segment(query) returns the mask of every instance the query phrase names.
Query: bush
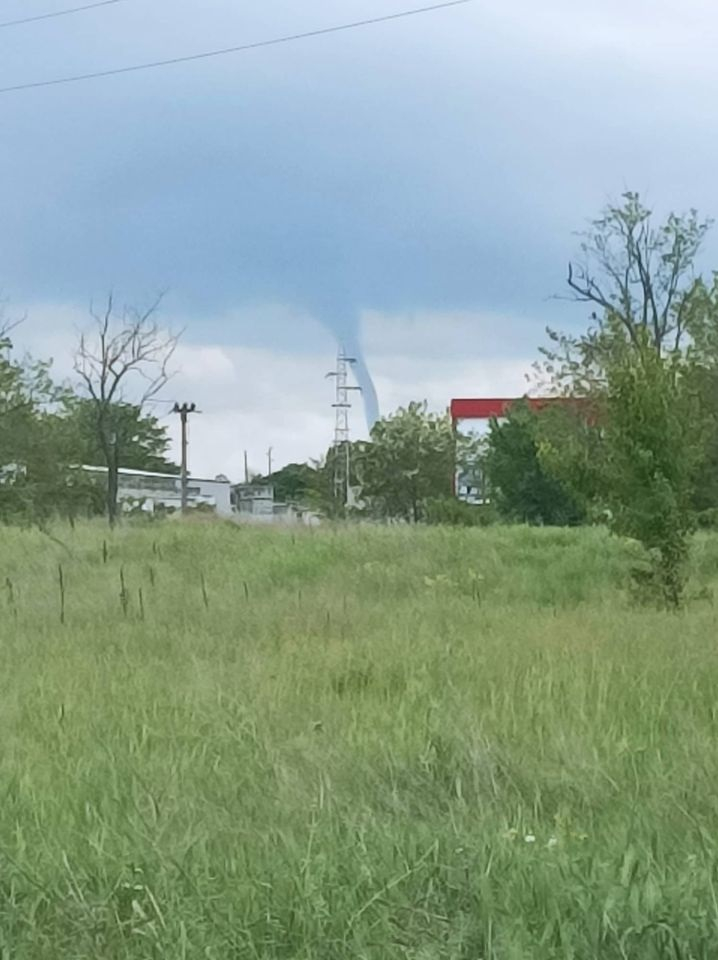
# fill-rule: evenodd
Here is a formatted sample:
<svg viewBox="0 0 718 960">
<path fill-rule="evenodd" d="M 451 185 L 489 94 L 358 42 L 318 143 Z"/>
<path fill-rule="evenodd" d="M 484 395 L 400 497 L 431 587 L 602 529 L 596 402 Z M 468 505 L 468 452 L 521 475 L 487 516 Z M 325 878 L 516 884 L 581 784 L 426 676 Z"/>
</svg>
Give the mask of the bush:
<svg viewBox="0 0 718 960">
<path fill-rule="evenodd" d="M 477 526 L 485 527 L 496 521 L 495 509 L 490 505 L 471 505 L 452 497 L 444 497 L 427 500 L 424 507 L 425 517 L 425 522 L 432 525 L 440 525 L 472 527 Z"/>
<path fill-rule="evenodd" d="M 699 529 L 708 530 L 718 530 L 718 508 L 712 508 L 706 509 L 696 514 L 696 524 Z"/>
<path fill-rule="evenodd" d="M 536 413 L 523 401 L 513 407 L 503 422 L 493 421 L 487 447 L 486 468 L 492 499 L 501 518 L 510 522 L 552 526 L 576 526 L 586 522 L 585 512 L 578 501 L 565 487 L 557 477 L 547 470 L 541 458 L 542 434 L 547 422 L 554 423 L 556 411 Z"/>
</svg>

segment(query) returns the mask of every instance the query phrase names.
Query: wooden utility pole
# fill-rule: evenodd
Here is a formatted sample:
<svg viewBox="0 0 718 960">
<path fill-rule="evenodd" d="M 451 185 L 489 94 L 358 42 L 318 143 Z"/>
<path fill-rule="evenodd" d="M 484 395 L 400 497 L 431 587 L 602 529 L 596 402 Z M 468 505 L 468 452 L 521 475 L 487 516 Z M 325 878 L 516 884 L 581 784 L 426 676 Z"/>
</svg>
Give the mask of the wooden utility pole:
<svg viewBox="0 0 718 960">
<path fill-rule="evenodd" d="M 182 513 L 186 513 L 188 506 L 188 421 L 189 415 L 197 412 L 195 403 L 188 404 L 186 403 L 181 404 L 175 403 L 173 411 L 180 416 L 181 422 L 181 507 Z"/>
</svg>

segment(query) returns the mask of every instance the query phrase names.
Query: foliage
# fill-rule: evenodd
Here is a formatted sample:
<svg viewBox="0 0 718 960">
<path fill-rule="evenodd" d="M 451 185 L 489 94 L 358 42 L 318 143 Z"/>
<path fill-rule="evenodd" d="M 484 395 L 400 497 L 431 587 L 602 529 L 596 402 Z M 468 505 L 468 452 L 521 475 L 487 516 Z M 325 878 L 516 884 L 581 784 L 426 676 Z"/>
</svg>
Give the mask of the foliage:
<svg viewBox="0 0 718 960">
<path fill-rule="evenodd" d="M 341 489 L 336 485 L 338 458 L 342 458 L 340 476 L 345 476 L 344 466 L 347 454 L 347 449 L 331 446 L 323 457 L 303 464 L 290 464 L 266 478 L 260 478 L 260 482 L 271 482 L 274 486 L 275 498 L 281 502 L 287 502 L 314 511 L 320 515 L 332 519 L 344 519 L 352 514 L 354 508 L 346 506 L 346 487 L 343 483 Z M 350 487 L 355 492 L 359 485 L 357 465 L 362 444 L 356 443 L 349 443 Z"/>
<path fill-rule="evenodd" d="M 696 394 L 700 401 L 701 408 L 707 419 L 705 445 L 703 463 L 698 468 L 693 499 L 693 508 L 698 515 L 713 510 L 718 510 L 718 351 L 713 362 L 693 364 L 692 377 Z"/>
<path fill-rule="evenodd" d="M 10 338 L 7 333 L 0 338 L 0 519 L 17 523 L 44 523 L 53 515 L 80 516 L 93 513 L 96 501 L 93 488 L 71 471 L 63 441 L 63 436 L 58 430 L 54 410 L 63 393 L 51 381 L 49 363 L 28 358 L 19 359 L 14 355 Z"/>
<path fill-rule="evenodd" d="M 493 504 L 472 505 L 459 500 L 454 496 L 446 496 L 426 500 L 424 507 L 425 515 L 425 522 L 431 525 L 438 525 L 466 527 L 481 527 L 488 526 L 496 520 L 496 513 Z"/>
<path fill-rule="evenodd" d="M 61 517 L 72 520 L 91 517 L 103 511 L 104 494 L 97 483 L 67 462 L 66 452 L 54 427 L 54 417 L 42 417 L 33 424 L 28 444 L 21 463 L 16 469 L 7 471 L 0 485 L 0 519 L 7 522 L 45 526 L 52 518 Z"/>
<path fill-rule="evenodd" d="M 551 346 L 542 349 L 544 363 L 540 370 L 554 387 L 576 396 L 591 396 L 606 385 L 606 373 L 626 347 L 642 350 L 648 346 L 661 356 L 683 350 L 692 342 L 703 337 L 705 288 L 694 272 L 695 260 L 711 222 L 699 218 L 695 209 L 684 215 L 670 214 L 662 224 L 655 225 L 651 211 L 643 205 L 637 192 L 626 192 L 621 205 L 610 205 L 581 237 L 581 260 L 569 264 L 567 281 L 573 301 L 591 306 L 591 326 L 584 334 L 565 335 L 549 329 Z"/>
<path fill-rule="evenodd" d="M 154 472 L 179 474 L 179 466 L 166 457 L 170 444 L 167 428 L 154 415 L 144 412 L 140 406 L 128 403 L 116 402 L 107 406 L 106 421 L 111 429 L 119 463 L 124 468 Z M 96 425 L 96 406 L 92 401 L 69 394 L 64 402 L 61 416 L 57 418 L 57 427 L 64 432 L 64 444 L 70 462 L 104 467 L 105 460 Z"/>
<path fill-rule="evenodd" d="M 376 422 L 371 432 L 371 442 L 362 446 L 357 467 L 364 497 L 372 511 L 378 516 L 416 522 L 425 519 L 427 500 L 449 495 L 452 491 L 455 468 L 458 459 L 469 454 L 470 441 L 455 436 L 449 416 L 429 413 L 426 404 L 415 402 Z"/>
<path fill-rule="evenodd" d="M 149 958 L 399 960 L 711 959 L 718 955 L 718 935 L 710 891 L 718 870 L 715 612 L 707 602 L 673 616 L 633 609 L 619 590 L 636 551 L 598 529 L 368 527 L 307 531 L 238 529 L 229 524 L 133 524 L 109 534 L 99 523 L 51 528 L 58 543 L 34 531 L 6 530 L 0 564 L 3 640 L 0 651 L 4 786 L 0 820 L 4 896 L 0 897 L 0 953 L 35 960 L 145 960 Z M 718 587 L 718 539 L 700 536 L 692 554 L 697 586 Z M 66 600 L 61 624 L 60 566 Z"/>
<path fill-rule="evenodd" d="M 718 364 L 717 298 L 694 273 L 694 262 L 709 225 L 693 211 L 683 216 L 672 214 L 658 227 L 636 193 L 626 193 L 622 206 L 610 206 L 583 237 L 581 263 L 569 266 L 568 283 L 575 300 L 594 306 L 589 329 L 582 335 L 563 336 L 550 331 L 552 346 L 544 350 L 543 374 L 557 392 L 584 399 L 584 427 L 567 431 L 563 437 L 555 431 L 539 446 L 540 459 L 579 499 L 590 503 L 595 512 L 604 508 L 613 530 L 639 539 L 647 553 L 649 569 L 636 572 L 641 585 L 658 589 L 665 604 L 676 605 L 680 602 L 688 545 L 687 535 L 695 523 L 696 490 L 711 446 L 718 436 L 718 420 L 705 375 Z"/>
<path fill-rule="evenodd" d="M 604 442 L 607 417 L 605 394 L 581 398 L 580 402 L 551 404 L 542 410 L 538 426 L 538 459 L 544 474 L 555 479 L 573 502 L 577 510 L 586 522 L 600 522 L 607 517 L 606 494 L 607 484 Z"/>
<path fill-rule="evenodd" d="M 696 524 L 699 529 L 705 530 L 718 531 L 718 508 L 712 507 L 696 513 Z"/>
<path fill-rule="evenodd" d="M 266 478 L 260 478 L 259 482 L 268 482 L 274 485 L 275 499 L 281 502 L 286 502 L 312 510 L 327 518 L 337 519 L 346 517 L 348 513 L 346 506 L 346 488 L 339 489 L 336 484 L 337 466 L 337 458 L 342 458 L 341 476 L 345 474 L 343 468 L 346 461 L 346 448 L 330 447 L 324 457 L 309 463 L 297 464 L 290 464 Z M 350 485 L 354 490 L 358 487 L 357 462 L 360 446 L 356 443 L 349 443 Z"/>
<path fill-rule="evenodd" d="M 542 418 L 551 416 L 550 410 L 543 414 L 533 412 L 527 403 L 514 404 L 502 422 L 492 421 L 485 458 L 485 464 L 492 500 L 499 515 L 506 521 L 550 525 L 575 525 L 585 520 L 585 515 L 573 496 L 567 491 L 559 480 L 546 469 L 540 458 Z M 565 417 L 561 422 L 565 427 Z"/>
<path fill-rule="evenodd" d="M 265 477 L 260 477 L 258 482 L 271 484 L 274 488 L 275 500 L 286 503 L 299 504 L 304 504 L 311 500 L 313 493 L 316 488 L 318 468 L 308 463 L 291 463 Z"/>
<path fill-rule="evenodd" d="M 694 391 L 690 370 L 675 356 L 665 359 L 652 349 L 627 351 L 624 361 L 610 369 L 608 376 L 609 413 L 604 446 L 609 483 L 606 491 L 613 527 L 618 533 L 639 540 L 648 551 L 649 563 L 647 570 L 639 573 L 639 581 L 671 606 L 677 606 L 682 598 L 688 549 L 688 535 L 696 524 L 692 507 L 696 478 L 705 456 L 705 437 L 708 421 L 699 397 Z"/>
<path fill-rule="evenodd" d="M 12 342 L 8 333 L 0 333 L 0 465 L 4 466 L 11 463 L 22 464 L 34 443 L 34 429 L 37 418 L 44 405 L 51 403 L 55 397 L 55 391 L 49 376 L 49 364 L 28 358 L 21 360 L 14 356 Z"/>
</svg>

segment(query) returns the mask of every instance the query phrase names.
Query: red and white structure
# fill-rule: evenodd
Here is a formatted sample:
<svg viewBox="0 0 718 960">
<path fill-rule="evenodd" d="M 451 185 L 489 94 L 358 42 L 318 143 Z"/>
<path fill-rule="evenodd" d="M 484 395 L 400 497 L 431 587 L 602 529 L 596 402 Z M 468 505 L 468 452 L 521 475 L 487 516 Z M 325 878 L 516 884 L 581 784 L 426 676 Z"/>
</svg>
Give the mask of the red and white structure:
<svg viewBox="0 0 718 960">
<path fill-rule="evenodd" d="M 519 398 L 474 398 L 472 399 L 452 399 L 450 409 L 451 417 L 455 427 L 465 422 L 477 425 L 483 423 L 488 424 L 493 419 L 500 419 L 504 417 L 512 405 L 519 402 Z M 520 400 L 528 404 L 530 408 L 538 410 L 557 399 L 560 403 L 561 398 L 535 398 L 525 397 Z"/>
<path fill-rule="evenodd" d="M 519 402 L 519 398 L 460 398 L 451 400 L 450 413 L 455 432 L 479 439 L 488 437 L 491 421 L 504 419 L 513 404 Z M 456 470 L 454 492 L 459 499 L 472 504 L 480 504 L 485 502 L 487 498 L 485 479 L 479 463 L 467 465 Z M 539 410 L 553 401 L 549 398 L 535 398 L 523 397 L 522 402 L 527 403 L 531 409 Z"/>
</svg>

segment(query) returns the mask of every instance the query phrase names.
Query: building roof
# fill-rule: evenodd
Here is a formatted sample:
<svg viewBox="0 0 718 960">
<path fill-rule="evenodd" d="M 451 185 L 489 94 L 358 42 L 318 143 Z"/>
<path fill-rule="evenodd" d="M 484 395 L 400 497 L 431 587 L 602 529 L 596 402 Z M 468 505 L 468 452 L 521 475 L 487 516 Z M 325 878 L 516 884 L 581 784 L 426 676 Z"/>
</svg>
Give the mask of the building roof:
<svg viewBox="0 0 718 960">
<path fill-rule="evenodd" d="M 173 474 L 139 470 L 128 468 L 119 468 L 118 473 L 125 475 L 143 477 L 150 477 L 170 479 L 178 481 L 181 479 L 180 474 Z M 188 477 L 188 482 L 210 483 L 214 483 L 230 485 L 230 481 L 224 477 L 215 478 L 211 479 L 207 478 L 200 478 L 192 475 Z M 107 473 L 107 467 L 101 466 L 82 465 L 81 469 L 86 471 L 93 472 Z"/>
</svg>

